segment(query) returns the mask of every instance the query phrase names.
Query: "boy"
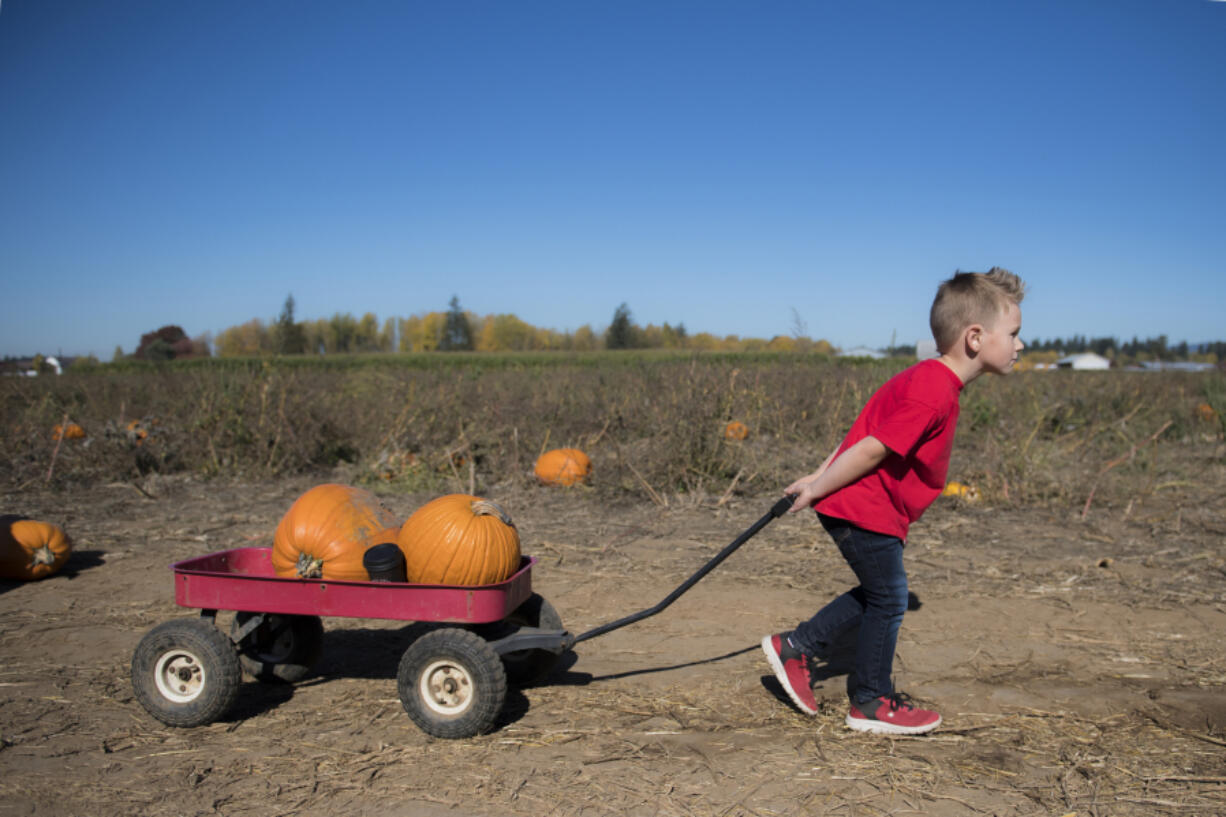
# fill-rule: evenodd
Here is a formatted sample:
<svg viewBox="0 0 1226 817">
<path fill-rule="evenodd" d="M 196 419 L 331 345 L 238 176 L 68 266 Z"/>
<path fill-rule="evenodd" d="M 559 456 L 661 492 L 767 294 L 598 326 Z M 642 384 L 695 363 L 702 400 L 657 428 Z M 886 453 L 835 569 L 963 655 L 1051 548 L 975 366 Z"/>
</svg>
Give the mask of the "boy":
<svg viewBox="0 0 1226 817">
<path fill-rule="evenodd" d="M 811 474 L 798 479 L 784 490 L 796 496 L 790 512 L 812 507 L 860 582 L 792 631 L 763 637 L 762 647 L 775 674 L 794 703 L 807 714 L 817 714 L 809 662 L 827 653 L 840 632 L 859 623 L 846 726 L 859 731 L 889 734 L 921 734 L 934 730 L 942 720 L 937 712 L 916 707 L 893 688 L 891 673 L 898 630 L 908 603 L 907 581 L 902 559 L 908 528 L 940 494 L 945 484 L 963 387 L 984 373 L 1005 374 L 1011 370 L 1023 345 L 1019 337 L 1024 283 L 1011 272 L 994 266 L 988 273 L 958 273 L 940 285 L 929 314 L 940 357 L 919 362 L 887 381 L 868 401 L 840 446 Z"/>
</svg>

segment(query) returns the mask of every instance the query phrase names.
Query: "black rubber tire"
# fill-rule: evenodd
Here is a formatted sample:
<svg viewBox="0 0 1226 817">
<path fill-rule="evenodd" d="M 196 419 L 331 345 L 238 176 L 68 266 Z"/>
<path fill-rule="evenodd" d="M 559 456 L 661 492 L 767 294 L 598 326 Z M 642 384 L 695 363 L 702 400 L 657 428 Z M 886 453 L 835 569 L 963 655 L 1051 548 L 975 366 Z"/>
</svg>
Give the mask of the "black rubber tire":
<svg viewBox="0 0 1226 817">
<path fill-rule="evenodd" d="M 534 593 L 502 621 L 477 626 L 474 631 L 490 642 L 513 634 L 521 627 L 531 627 L 547 630 L 565 630 L 560 616 L 551 604 L 541 595 Z M 531 649 L 506 653 L 501 656 L 508 681 L 512 685 L 520 687 L 533 686 L 546 678 L 558 664 L 562 655 L 543 649 Z"/>
<path fill-rule="evenodd" d="M 319 616 L 265 614 L 265 621 L 237 645 L 238 657 L 243 670 L 258 681 L 269 683 L 293 683 L 301 680 L 310 674 L 322 651 L 323 626 Z M 245 623 L 257 614 L 249 612 L 237 612 L 231 627 L 231 639 L 236 639 L 239 631 Z"/>
<path fill-rule="evenodd" d="M 490 730 L 503 708 L 507 686 L 502 661 L 484 639 L 469 630 L 449 627 L 430 631 L 416 640 L 406 649 L 399 666 L 398 689 L 401 702 L 410 718 L 427 734 L 446 739 L 468 738 Z"/>
<path fill-rule="evenodd" d="M 154 627 L 138 643 L 131 663 L 131 679 L 137 700 L 151 715 L 166 725 L 178 727 L 194 727 L 214 722 L 228 711 L 237 697 L 241 671 L 233 643 L 211 620 L 201 618 L 168 621 Z"/>
</svg>

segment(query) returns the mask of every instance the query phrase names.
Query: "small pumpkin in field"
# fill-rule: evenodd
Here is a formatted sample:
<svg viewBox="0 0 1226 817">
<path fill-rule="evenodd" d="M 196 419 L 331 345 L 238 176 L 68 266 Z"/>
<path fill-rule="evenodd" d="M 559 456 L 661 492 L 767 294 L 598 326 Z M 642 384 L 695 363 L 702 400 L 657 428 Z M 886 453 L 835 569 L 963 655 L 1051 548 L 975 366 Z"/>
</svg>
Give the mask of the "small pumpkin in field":
<svg viewBox="0 0 1226 817">
<path fill-rule="evenodd" d="M 583 451 L 572 448 L 561 448 L 545 452 L 536 461 L 534 471 L 537 478 L 546 485 L 554 485 L 569 486 L 585 480 L 591 471 L 591 460 Z"/>
<path fill-rule="evenodd" d="M 327 580 L 365 581 L 369 578 L 362 561 L 365 551 L 374 545 L 395 541 L 399 531 L 396 517 L 382 505 L 374 494 L 363 489 L 337 484 L 323 484 L 308 490 L 296 500 L 281 520 L 275 532 L 271 558 L 276 575 L 286 578 L 321 578 Z"/>
<path fill-rule="evenodd" d="M 518 569 L 521 559 L 519 535 L 509 515 L 495 502 L 465 494 L 452 494 L 437 498 L 418 509 L 401 527 L 397 543 L 405 555 L 407 579 L 410 583 L 467 586 L 494 584 L 509 578 Z"/>
<path fill-rule="evenodd" d="M 21 580 L 36 580 L 52 575 L 61 569 L 71 555 L 71 541 L 61 528 L 51 523 L 32 520 L 16 515 L 0 516 L 0 577 Z"/>
<path fill-rule="evenodd" d="M 83 427 L 76 423 L 69 423 L 65 425 L 57 424 L 52 428 L 52 440 L 75 439 L 83 439 L 86 435 Z"/>
<path fill-rule="evenodd" d="M 747 439 L 748 434 L 748 429 L 745 424 L 739 421 L 732 421 L 725 426 L 724 433 L 725 439 L 738 441 Z"/>
<path fill-rule="evenodd" d="M 942 491 L 942 496 L 953 497 L 973 502 L 978 500 L 980 496 L 979 490 L 974 486 L 968 485 L 954 481 L 950 481 Z"/>
<path fill-rule="evenodd" d="M 1196 408 L 1197 417 L 1202 421 L 1207 422 L 1213 422 L 1217 416 L 1217 412 L 1212 405 L 1206 402 L 1201 402 Z"/>
<path fill-rule="evenodd" d="M 138 446 L 142 445 L 149 435 L 149 431 L 142 420 L 136 419 L 129 422 L 126 427 L 126 434 L 129 441 Z"/>
</svg>

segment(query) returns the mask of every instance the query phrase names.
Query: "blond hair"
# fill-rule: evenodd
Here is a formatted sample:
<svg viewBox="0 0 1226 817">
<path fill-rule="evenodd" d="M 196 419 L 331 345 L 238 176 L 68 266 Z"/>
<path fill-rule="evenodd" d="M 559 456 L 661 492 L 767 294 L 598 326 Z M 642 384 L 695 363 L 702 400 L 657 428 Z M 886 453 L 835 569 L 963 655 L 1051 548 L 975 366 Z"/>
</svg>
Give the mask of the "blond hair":
<svg viewBox="0 0 1226 817">
<path fill-rule="evenodd" d="M 956 271 L 954 276 L 940 284 L 930 312 L 930 326 L 939 351 L 944 354 L 953 346 L 964 329 L 973 324 L 989 324 L 1011 304 L 1020 304 L 1025 294 L 1025 284 L 1018 276 L 1001 267 L 993 267 L 986 273 Z"/>
</svg>

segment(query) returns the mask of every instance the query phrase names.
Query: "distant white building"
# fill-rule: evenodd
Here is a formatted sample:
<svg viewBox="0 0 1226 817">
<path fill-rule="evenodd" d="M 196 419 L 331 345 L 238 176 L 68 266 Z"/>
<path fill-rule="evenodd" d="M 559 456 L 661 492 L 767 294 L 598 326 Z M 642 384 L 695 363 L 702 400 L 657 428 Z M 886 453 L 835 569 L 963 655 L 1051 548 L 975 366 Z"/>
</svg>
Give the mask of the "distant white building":
<svg viewBox="0 0 1226 817">
<path fill-rule="evenodd" d="M 1105 370 L 1111 367 L 1110 360 L 1095 353 L 1087 352 L 1067 356 L 1056 361 L 1056 368 L 1063 369 L 1086 370 Z"/>
<path fill-rule="evenodd" d="M 916 354 L 918 359 L 922 360 L 939 357 L 940 355 L 935 340 L 931 339 L 923 339 L 916 342 Z"/>
<path fill-rule="evenodd" d="M 861 346 L 839 352 L 839 357 L 883 359 L 886 356 L 880 351 Z"/>
<path fill-rule="evenodd" d="M 1141 369 L 1148 370 L 1203 371 L 1209 371 L 1213 369 L 1214 365 L 1206 362 L 1184 361 L 1143 361 L 1140 365 Z"/>
<path fill-rule="evenodd" d="M 40 372 L 35 366 L 36 358 L 16 359 L 12 370 L 5 366 L 4 375 L 10 375 L 33 377 L 39 376 Z M 43 357 L 43 363 L 52 373 L 59 375 L 63 373 L 63 369 L 67 362 L 67 358 L 63 364 L 60 359 L 54 356 Z"/>
</svg>

